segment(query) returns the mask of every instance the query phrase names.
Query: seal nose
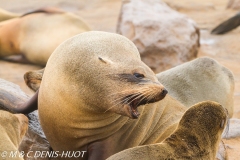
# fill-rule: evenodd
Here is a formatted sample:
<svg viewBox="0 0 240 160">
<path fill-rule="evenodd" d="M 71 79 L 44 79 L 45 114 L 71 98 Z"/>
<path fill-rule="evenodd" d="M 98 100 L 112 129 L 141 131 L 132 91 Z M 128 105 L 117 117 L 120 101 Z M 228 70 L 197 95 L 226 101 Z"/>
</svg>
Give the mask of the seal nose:
<svg viewBox="0 0 240 160">
<path fill-rule="evenodd" d="M 166 89 L 163 89 L 161 94 L 164 98 L 168 92 Z"/>
</svg>

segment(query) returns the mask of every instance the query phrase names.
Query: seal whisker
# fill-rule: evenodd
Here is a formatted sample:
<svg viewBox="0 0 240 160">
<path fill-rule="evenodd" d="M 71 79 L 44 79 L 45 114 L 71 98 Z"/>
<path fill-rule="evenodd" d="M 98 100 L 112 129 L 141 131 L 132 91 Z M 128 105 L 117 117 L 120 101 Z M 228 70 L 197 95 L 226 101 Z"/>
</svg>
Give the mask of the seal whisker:
<svg viewBox="0 0 240 160">
<path fill-rule="evenodd" d="M 120 103 L 114 104 L 117 105 L 122 102 L 125 102 L 135 96 L 139 94 L 144 93 L 143 91 L 145 90 L 148 91 L 149 90 L 147 86 L 146 88 L 140 89 L 136 89 L 142 91 L 142 92 L 137 91 L 136 94 L 131 95 L 131 96 L 126 99 L 123 99 L 125 100 L 118 102 Z M 113 103 L 123 98 L 124 97 L 126 96 L 124 95 L 122 96 L 121 96 L 113 101 L 111 102 Z M 118 93 L 122 93 L 120 92 L 116 93 L 113 94 L 117 95 L 116 94 L 122 95 Z M 106 112 L 105 110 L 104 114 Z"/>
<path fill-rule="evenodd" d="M 147 92 L 145 92 L 142 94 L 143 96 L 139 101 L 137 105 L 139 105 L 143 99 L 146 99 L 147 104 L 151 98 L 148 98 L 152 95 L 154 94 L 152 93 L 153 94 L 148 94 L 151 93 L 151 90 L 147 90 Z"/>
<path fill-rule="evenodd" d="M 121 100 L 120 103 L 121 101 L 126 101 L 123 98 L 127 96 L 123 95 L 113 101 L 111 103 L 117 102 L 118 100 Z M 130 97 L 129 98 L 130 98 L 135 95 L 133 95 Z M 137 93 L 137 94 L 140 94 L 140 93 Z M 135 94 L 136 95 L 136 94 Z M 122 100 L 123 99 L 123 100 Z"/>
<path fill-rule="evenodd" d="M 144 96 L 150 92 L 152 91 L 148 89 L 150 88 L 147 87 L 140 90 L 143 91 L 139 93 L 141 94 L 137 96 L 129 102 L 126 104 L 129 104 L 133 102 L 135 100 L 141 97 L 142 95 L 143 98 L 141 98 L 137 105 L 141 102 L 144 97 Z M 143 92 L 144 91 L 146 92 Z"/>
<path fill-rule="evenodd" d="M 125 98 L 121 101 L 117 103 L 113 106 L 112 106 L 104 112 L 104 113 L 114 107 L 121 103 L 124 103 L 130 105 L 130 103 L 131 103 L 138 98 L 140 98 L 142 96 L 142 92 L 138 92 L 134 94 L 129 96 L 128 97 L 124 96 Z M 127 103 L 125 103 L 129 100 L 132 99 L 132 100 Z"/>
<path fill-rule="evenodd" d="M 129 93 L 129 90 L 123 90 L 125 91 L 118 92 L 108 95 L 109 96 L 113 96 L 119 94 L 120 96 L 120 93 L 124 94 L 125 93 Z M 146 89 L 148 90 L 148 87 L 143 87 L 145 88 L 141 88 L 135 89 L 136 92 L 143 91 Z M 131 92 L 133 92 L 132 90 Z"/>
<path fill-rule="evenodd" d="M 132 100 L 127 103 L 128 105 L 134 108 L 135 111 L 136 109 L 145 97 L 142 93 L 140 94 L 132 99 Z M 136 103 L 133 101 L 137 100 L 137 103 Z M 132 104 L 133 103 L 133 106 Z"/>
<path fill-rule="evenodd" d="M 121 97 L 116 100 L 112 101 L 112 103 L 117 101 L 121 99 L 122 100 L 112 106 L 105 111 L 103 112 L 105 113 L 114 107 L 118 105 L 119 105 L 119 104 L 124 102 L 124 103 L 133 97 L 142 93 L 138 93 L 136 94 L 132 95 L 129 97 L 125 98 L 123 97 L 126 97 L 126 96 Z M 123 98 L 124 98 L 123 100 L 122 97 Z"/>
</svg>

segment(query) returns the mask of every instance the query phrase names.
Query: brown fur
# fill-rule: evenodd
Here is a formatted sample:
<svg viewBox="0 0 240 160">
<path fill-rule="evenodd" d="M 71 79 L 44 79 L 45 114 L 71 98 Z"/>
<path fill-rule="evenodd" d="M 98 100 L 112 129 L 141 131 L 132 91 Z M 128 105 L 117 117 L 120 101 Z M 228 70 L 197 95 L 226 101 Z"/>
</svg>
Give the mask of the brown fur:
<svg viewBox="0 0 240 160">
<path fill-rule="evenodd" d="M 28 128 L 28 121 L 27 117 L 21 114 L 12 114 L 6 111 L 0 111 L 0 148 L 1 154 L 3 151 L 7 151 L 7 155 L 9 155 L 4 159 L 6 160 L 10 160 L 14 159 L 19 160 L 23 160 L 20 155 L 17 154 L 17 157 L 11 158 L 13 157 L 7 157 L 9 156 L 11 151 L 13 152 L 18 151 L 18 148 L 20 143 Z"/>
<path fill-rule="evenodd" d="M 210 101 L 206 101 L 197 104 L 189 108 L 185 113 L 181 119 L 177 128 L 173 134 L 172 134 L 166 139 L 161 143 L 136 147 L 125 150 L 114 155 L 107 159 L 108 160 L 157 160 L 155 159 L 162 160 L 170 159 L 173 160 L 213 160 L 215 159 L 218 146 L 221 139 L 221 135 L 227 123 L 227 113 L 225 109 L 219 104 L 215 102 Z"/>
<path fill-rule="evenodd" d="M 47 61 L 51 54 L 58 45 L 67 39 L 77 34 L 90 30 L 89 26 L 79 17 L 71 13 L 61 11 L 54 9 L 50 8 L 31 12 L 24 15 L 20 17 L 11 19 L 0 23 L 0 57 L 3 58 L 14 55 L 21 55 L 22 59 L 16 61 L 23 62 L 28 62 L 40 65 L 45 66 Z M 13 57 L 8 59 L 14 61 Z"/>
</svg>

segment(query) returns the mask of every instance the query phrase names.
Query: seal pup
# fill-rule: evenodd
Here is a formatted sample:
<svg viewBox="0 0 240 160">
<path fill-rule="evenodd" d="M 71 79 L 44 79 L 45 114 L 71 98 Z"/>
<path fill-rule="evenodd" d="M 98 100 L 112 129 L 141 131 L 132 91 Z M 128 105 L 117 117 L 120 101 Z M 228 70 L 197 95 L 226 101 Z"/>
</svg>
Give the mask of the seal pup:
<svg viewBox="0 0 240 160">
<path fill-rule="evenodd" d="M 20 15 L 13 13 L 7 11 L 0 8 L 0 22 L 6 20 L 11 19 L 17 17 L 21 16 Z"/>
<path fill-rule="evenodd" d="M 17 157 L 14 157 L 14 158 L 10 156 L 10 152 L 13 152 L 13 154 L 18 151 L 18 148 L 20 143 L 28 128 L 28 118 L 22 114 L 13 114 L 9 112 L 1 110 L 0 111 L 0 146 L 1 156 L 2 156 L 4 160 L 10 160 L 14 159 L 19 160 L 23 160 L 23 159 L 19 153 L 14 155 Z M 5 151 L 6 153 L 6 157 L 3 157 L 3 152 Z"/>
<path fill-rule="evenodd" d="M 223 66 L 213 59 L 206 57 L 202 57 L 183 64 L 163 72 L 157 74 L 158 79 L 165 87 L 169 92 L 172 97 L 181 102 L 184 106 L 189 107 L 199 102 L 208 100 L 215 101 L 219 103 L 228 110 L 229 117 L 232 117 L 234 110 L 234 90 L 235 86 L 233 73 L 230 70 Z"/>
<path fill-rule="evenodd" d="M 27 13 L 22 16 L 5 21 L 0 22 L 0 57 L 10 61 L 13 61 L 25 63 L 31 63 L 43 66 L 45 66 L 48 59 L 51 54 L 58 45 L 67 39 L 75 35 L 86 31 L 90 31 L 90 27 L 79 17 L 71 13 L 62 11 L 58 9 L 50 8 L 42 9 L 33 12 Z M 8 57 L 12 55 L 20 55 L 17 57 Z"/>
<path fill-rule="evenodd" d="M 216 155 L 219 144 L 221 140 L 221 136 L 224 129 L 227 123 L 228 115 L 227 110 L 218 103 L 211 101 L 206 101 L 197 104 L 191 107 L 185 112 L 180 121 L 176 130 L 167 138 L 161 143 L 142 146 L 131 148 L 120 152 L 114 155 L 106 160 L 163 160 L 169 159 L 174 160 L 215 160 Z"/>
<path fill-rule="evenodd" d="M 157 78 L 153 71 L 145 64 L 141 61 L 139 53 L 135 45 L 125 37 L 118 34 L 92 31 L 80 34 L 69 39 L 56 48 L 50 57 L 45 68 L 41 84 L 38 95 L 38 107 L 40 123 L 46 136 L 53 150 L 60 151 L 87 151 L 86 156 L 82 159 L 95 160 L 102 160 L 122 150 L 140 145 L 156 143 L 162 141 L 174 131 L 180 118 L 185 111 L 185 107 L 173 98 L 166 96 L 167 92 Z"/>
</svg>

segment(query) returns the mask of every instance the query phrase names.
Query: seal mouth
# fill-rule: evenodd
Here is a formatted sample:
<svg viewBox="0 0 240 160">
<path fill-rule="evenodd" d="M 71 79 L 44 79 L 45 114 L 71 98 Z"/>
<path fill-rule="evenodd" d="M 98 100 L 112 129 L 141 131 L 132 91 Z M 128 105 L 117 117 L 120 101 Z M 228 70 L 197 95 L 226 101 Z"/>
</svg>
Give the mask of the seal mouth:
<svg viewBox="0 0 240 160">
<path fill-rule="evenodd" d="M 130 101 L 129 104 L 130 112 L 133 119 L 137 119 L 138 118 L 140 114 L 139 113 L 137 107 L 144 104 L 143 102 L 142 104 L 141 98 L 132 98 L 128 101 Z"/>
<path fill-rule="evenodd" d="M 150 98 L 146 96 L 137 94 L 137 95 L 132 94 L 125 97 L 126 100 L 127 98 L 127 101 L 125 101 L 129 106 L 129 110 L 132 118 L 135 119 L 137 119 L 139 117 L 140 113 L 139 113 L 137 108 L 142 105 L 143 105 L 156 102 L 162 100 L 166 95 L 168 93 L 167 90 L 164 89 L 161 93 L 151 98 Z"/>
</svg>

